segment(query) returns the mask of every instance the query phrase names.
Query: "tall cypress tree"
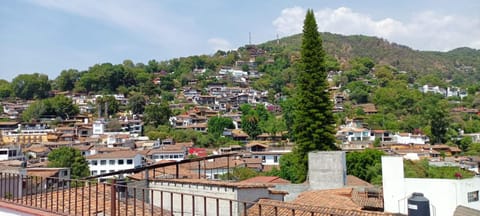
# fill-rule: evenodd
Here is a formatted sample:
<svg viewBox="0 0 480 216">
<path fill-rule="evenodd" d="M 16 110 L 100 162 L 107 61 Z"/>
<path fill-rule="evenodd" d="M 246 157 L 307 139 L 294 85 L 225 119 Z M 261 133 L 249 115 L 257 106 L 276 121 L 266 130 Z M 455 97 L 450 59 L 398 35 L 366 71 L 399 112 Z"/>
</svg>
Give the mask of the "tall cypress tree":
<svg viewBox="0 0 480 216">
<path fill-rule="evenodd" d="M 304 22 L 303 31 L 303 37 L 301 51 L 301 59 L 298 70 L 295 97 L 293 127 L 293 134 L 295 145 L 292 154 L 281 161 L 282 172 L 287 176 L 281 176 L 287 178 L 294 182 L 302 182 L 306 179 L 308 168 L 308 152 L 316 150 L 333 150 L 337 149 L 335 145 L 334 128 L 335 121 L 333 116 L 332 107 L 328 91 L 327 74 L 325 63 L 325 53 L 322 46 L 322 41 L 319 34 L 313 11 L 308 9 Z"/>
</svg>

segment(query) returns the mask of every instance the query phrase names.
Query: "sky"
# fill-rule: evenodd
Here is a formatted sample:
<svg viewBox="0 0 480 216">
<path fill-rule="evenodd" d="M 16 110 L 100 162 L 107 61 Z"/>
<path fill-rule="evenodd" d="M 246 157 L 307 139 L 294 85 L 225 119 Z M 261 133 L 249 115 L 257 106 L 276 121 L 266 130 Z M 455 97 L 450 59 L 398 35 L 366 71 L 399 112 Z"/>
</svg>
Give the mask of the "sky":
<svg viewBox="0 0 480 216">
<path fill-rule="evenodd" d="M 10 81 L 19 74 L 34 73 L 47 74 L 50 79 L 55 79 L 62 70 L 69 69 L 86 70 L 95 64 L 107 62 L 119 64 L 128 59 L 136 62 L 145 63 L 152 59 L 159 61 L 185 56 L 205 54 L 212 54 L 218 50 L 227 50 L 234 49 L 249 43 L 249 33 L 253 44 L 261 43 L 301 32 L 306 9 L 312 9 L 315 13 L 319 31 L 337 33 L 347 35 L 361 35 L 375 36 L 419 50 L 446 51 L 459 47 L 468 47 L 480 49 L 480 0 L 411 0 L 395 1 L 373 0 L 338 0 L 332 1 L 308 0 L 248 0 L 236 1 L 214 0 L 191 1 L 177 0 L 18 0 L 15 1 L 3 1 L 0 5 L 0 78 Z"/>
</svg>

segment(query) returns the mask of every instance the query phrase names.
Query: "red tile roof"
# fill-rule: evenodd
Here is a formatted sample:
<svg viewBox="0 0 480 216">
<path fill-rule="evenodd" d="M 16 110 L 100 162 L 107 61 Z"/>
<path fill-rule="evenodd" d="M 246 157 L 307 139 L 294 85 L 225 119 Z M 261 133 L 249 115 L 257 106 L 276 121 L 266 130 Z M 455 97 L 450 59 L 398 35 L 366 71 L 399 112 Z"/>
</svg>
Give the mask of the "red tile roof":
<svg viewBox="0 0 480 216">
<path fill-rule="evenodd" d="M 392 216 L 397 214 L 378 212 L 359 210 L 339 208 L 327 207 L 323 207 L 291 203 L 274 200 L 264 199 L 260 199 L 258 202 L 248 209 L 247 214 L 249 216 L 290 216 L 294 214 L 297 215 L 330 216 L 334 215 L 337 216 L 343 215 L 354 216 Z"/>
<path fill-rule="evenodd" d="M 57 191 L 42 191 L 44 192 L 31 195 L 25 196 L 17 201 L 29 206 L 56 211 L 61 213 L 81 215 L 110 215 L 112 206 L 111 205 L 111 185 L 100 183 L 97 188 L 95 185 L 82 187 L 66 189 L 61 189 Z M 127 204 L 124 199 L 119 202 L 117 197 L 116 205 L 118 215 L 142 215 L 143 213 L 146 215 L 160 215 L 162 211 L 161 208 L 154 206 L 152 209 L 150 204 L 144 203 L 139 199 L 129 198 Z M 170 216 L 172 215 L 169 211 L 163 210 L 163 215 Z M 145 205 L 145 209 L 141 207 Z"/>
<path fill-rule="evenodd" d="M 241 183 L 266 183 L 283 184 L 290 184 L 290 181 L 286 180 L 276 176 L 256 176 L 258 177 L 254 177 L 238 182 Z"/>
</svg>

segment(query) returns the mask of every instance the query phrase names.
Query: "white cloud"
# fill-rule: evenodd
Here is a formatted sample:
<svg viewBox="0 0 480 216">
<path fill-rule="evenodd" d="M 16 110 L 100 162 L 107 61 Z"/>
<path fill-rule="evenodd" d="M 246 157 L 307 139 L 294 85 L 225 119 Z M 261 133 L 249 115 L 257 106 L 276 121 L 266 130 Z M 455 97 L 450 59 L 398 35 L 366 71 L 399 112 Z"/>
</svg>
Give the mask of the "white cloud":
<svg viewBox="0 0 480 216">
<path fill-rule="evenodd" d="M 222 38 L 211 38 L 207 41 L 210 46 L 214 52 L 221 50 L 225 51 L 233 49 L 232 48 L 232 44 L 228 41 Z"/>
<path fill-rule="evenodd" d="M 480 19 L 455 15 L 445 15 L 430 11 L 428 11 L 417 14 L 407 21 L 400 21 L 389 17 L 382 19 L 376 20 L 365 14 L 358 13 L 349 8 L 343 7 L 335 9 L 322 9 L 315 12 L 319 31 L 336 33 L 348 35 L 359 34 L 375 36 L 387 39 L 391 41 L 410 46 L 415 49 L 430 50 L 441 50 L 443 51 L 463 46 L 467 46 L 475 48 L 480 48 Z M 300 7 L 282 9 L 281 15 L 272 22 L 278 33 L 286 35 L 296 34 L 301 32 L 304 18 L 306 10 Z"/>
<path fill-rule="evenodd" d="M 303 18 L 304 19 L 306 12 L 306 10 L 302 8 L 297 6 L 297 7 L 283 9 L 281 13 L 281 16 L 274 20 L 273 24 L 276 28 L 278 33 L 288 35 L 298 33 L 302 31 Z"/>
</svg>

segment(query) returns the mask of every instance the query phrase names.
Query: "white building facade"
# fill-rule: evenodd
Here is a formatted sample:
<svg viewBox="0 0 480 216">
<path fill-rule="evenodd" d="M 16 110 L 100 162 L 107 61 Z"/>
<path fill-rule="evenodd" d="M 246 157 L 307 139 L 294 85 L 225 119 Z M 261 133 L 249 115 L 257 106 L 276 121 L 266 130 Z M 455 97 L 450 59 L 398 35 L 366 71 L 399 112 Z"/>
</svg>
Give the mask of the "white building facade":
<svg viewBox="0 0 480 216">
<path fill-rule="evenodd" d="M 143 156 L 133 151 L 119 151 L 103 154 L 97 154 L 85 157 L 89 163 L 90 175 L 96 175 L 109 173 L 121 170 L 130 169 L 143 165 L 144 160 Z M 106 178 L 112 178 L 112 176 Z"/>
</svg>

